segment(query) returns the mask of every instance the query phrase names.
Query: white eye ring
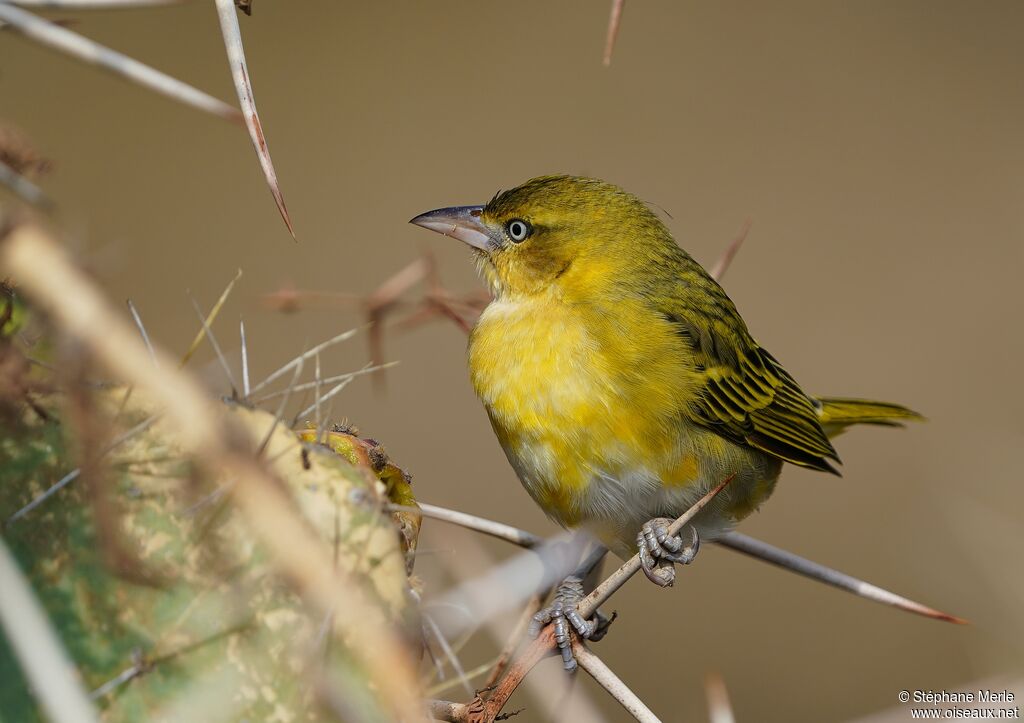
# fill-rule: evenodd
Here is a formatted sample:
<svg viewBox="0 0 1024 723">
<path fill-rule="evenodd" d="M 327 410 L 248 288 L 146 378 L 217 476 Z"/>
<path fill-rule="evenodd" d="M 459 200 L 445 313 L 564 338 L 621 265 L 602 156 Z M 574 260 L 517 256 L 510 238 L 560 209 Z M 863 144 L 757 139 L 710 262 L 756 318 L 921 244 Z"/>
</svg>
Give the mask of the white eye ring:
<svg viewBox="0 0 1024 723">
<path fill-rule="evenodd" d="M 531 233 L 532 229 L 529 223 L 520 219 L 511 219 L 506 225 L 506 233 L 513 242 L 518 243 L 524 241 Z"/>
</svg>

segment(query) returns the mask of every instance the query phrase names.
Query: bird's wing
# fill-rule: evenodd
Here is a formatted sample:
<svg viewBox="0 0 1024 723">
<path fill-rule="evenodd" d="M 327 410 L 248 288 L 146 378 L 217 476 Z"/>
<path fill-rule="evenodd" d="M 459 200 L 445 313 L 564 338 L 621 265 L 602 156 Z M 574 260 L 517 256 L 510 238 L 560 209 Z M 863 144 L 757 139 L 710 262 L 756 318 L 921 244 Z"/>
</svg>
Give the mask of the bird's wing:
<svg viewBox="0 0 1024 723">
<path fill-rule="evenodd" d="M 730 300 L 716 284 L 712 294 L 698 306 L 679 301 L 679 295 L 674 295 L 669 308 L 660 310 L 692 355 L 699 393 L 684 412 L 694 421 L 735 442 L 761 450 L 793 464 L 838 474 L 827 459 L 840 460 L 821 426 L 815 403 L 773 357 L 753 340 Z"/>
</svg>

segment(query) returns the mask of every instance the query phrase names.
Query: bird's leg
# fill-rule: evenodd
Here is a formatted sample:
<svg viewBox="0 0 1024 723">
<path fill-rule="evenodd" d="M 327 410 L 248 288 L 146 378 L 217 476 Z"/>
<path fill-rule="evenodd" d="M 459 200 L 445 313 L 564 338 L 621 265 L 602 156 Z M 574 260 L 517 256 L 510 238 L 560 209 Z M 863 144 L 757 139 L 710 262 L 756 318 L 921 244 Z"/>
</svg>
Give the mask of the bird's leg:
<svg viewBox="0 0 1024 723">
<path fill-rule="evenodd" d="M 690 564 L 696 556 L 701 543 L 695 526 L 690 526 L 691 540 L 690 544 L 684 544 L 681 535 L 668 535 L 668 529 L 673 520 L 666 518 L 656 518 L 644 523 L 636 538 L 643 571 L 650 580 L 661 587 L 672 586 L 675 578 L 674 563 Z"/>
<path fill-rule="evenodd" d="M 597 641 L 604 637 L 611 623 L 615 618 L 614 613 L 610 618 L 597 611 L 592 619 L 586 621 L 578 611 L 578 603 L 587 595 L 583 583 L 592 570 L 596 568 L 607 551 L 603 548 L 597 548 L 574 573 L 566 578 L 558 587 L 550 604 L 534 615 L 529 626 L 528 633 L 531 637 L 537 637 L 544 626 L 550 623 L 554 626 L 555 638 L 562 656 L 564 668 L 568 671 L 575 671 L 577 664 L 571 649 L 571 638 L 570 625 L 582 639 Z"/>
</svg>

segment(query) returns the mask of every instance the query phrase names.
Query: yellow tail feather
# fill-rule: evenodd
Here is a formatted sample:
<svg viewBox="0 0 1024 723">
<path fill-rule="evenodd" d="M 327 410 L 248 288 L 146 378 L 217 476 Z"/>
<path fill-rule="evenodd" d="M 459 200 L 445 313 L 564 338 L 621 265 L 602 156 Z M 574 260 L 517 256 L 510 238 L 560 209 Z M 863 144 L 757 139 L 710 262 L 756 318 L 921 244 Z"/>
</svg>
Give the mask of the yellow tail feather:
<svg viewBox="0 0 1024 723">
<path fill-rule="evenodd" d="M 910 421 L 925 421 L 923 416 L 903 406 L 884 402 L 843 398 L 816 398 L 821 425 L 830 438 L 837 435 L 853 424 L 869 424 L 887 426 L 902 426 L 902 423 Z"/>
</svg>

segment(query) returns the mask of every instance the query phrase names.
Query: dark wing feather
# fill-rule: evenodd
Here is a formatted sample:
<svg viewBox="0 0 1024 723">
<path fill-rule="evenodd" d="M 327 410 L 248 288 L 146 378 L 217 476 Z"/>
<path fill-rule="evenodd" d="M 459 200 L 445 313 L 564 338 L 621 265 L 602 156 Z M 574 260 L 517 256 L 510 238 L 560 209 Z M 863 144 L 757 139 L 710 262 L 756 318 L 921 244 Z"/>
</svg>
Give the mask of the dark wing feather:
<svg viewBox="0 0 1024 723">
<path fill-rule="evenodd" d="M 793 464 L 838 474 L 828 459 L 840 461 L 819 422 L 819 412 L 814 401 L 804 393 L 796 382 L 768 352 L 760 348 L 750 335 L 734 306 L 717 283 L 702 273 L 690 273 L 685 292 L 656 297 L 662 315 L 672 323 L 682 342 L 688 346 L 698 376 L 702 381 L 699 394 L 688 410 L 691 419 L 732 441 L 761 450 Z M 682 301 L 699 296 L 699 304 Z M 697 294 L 693 286 L 704 287 Z"/>
</svg>

